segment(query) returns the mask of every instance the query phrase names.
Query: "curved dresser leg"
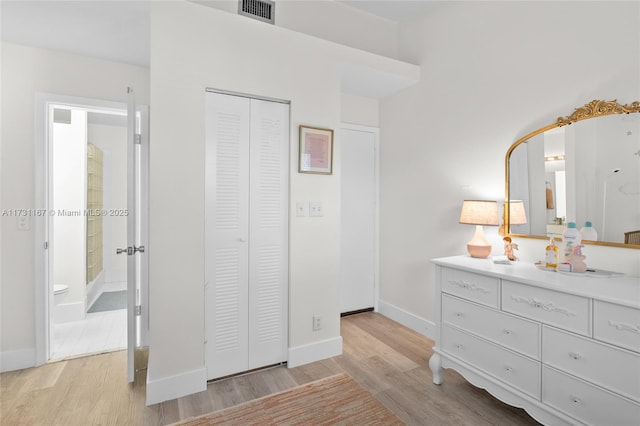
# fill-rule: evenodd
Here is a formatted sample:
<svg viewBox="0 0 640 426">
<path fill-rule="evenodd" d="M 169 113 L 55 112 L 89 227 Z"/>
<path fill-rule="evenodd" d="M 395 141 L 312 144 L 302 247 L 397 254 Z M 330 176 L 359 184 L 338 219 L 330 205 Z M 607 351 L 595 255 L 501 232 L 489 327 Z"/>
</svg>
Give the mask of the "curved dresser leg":
<svg viewBox="0 0 640 426">
<path fill-rule="evenodd" d="M 438 385 L 442 384 L 443 380 L 443 370 L 442 366 L 441 357 L 438 353 L 434 353 L 429 360 L 429 366 L 432 372 L 433 379 L 433 383 Z"/>
</svg>

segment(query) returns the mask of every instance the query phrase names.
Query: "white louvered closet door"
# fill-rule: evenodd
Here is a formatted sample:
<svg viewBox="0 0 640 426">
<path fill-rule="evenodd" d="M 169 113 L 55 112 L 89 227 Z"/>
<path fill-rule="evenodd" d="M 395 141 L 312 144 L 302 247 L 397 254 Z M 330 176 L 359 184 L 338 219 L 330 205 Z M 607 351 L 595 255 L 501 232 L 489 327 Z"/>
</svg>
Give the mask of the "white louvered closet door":
<svg viewBox="0 0 640 426">
<path fill-rule="evenodd" d="M 249 256 L 250 260 L 249 277 L 249 369 L 286 361 L 287 343 L 288 239 L 288 217 L 289 105 L 280 103 L 251 99 L 250 188 L 250 245 Z"/>
<path fill-rule="evenodd" d="M 284 361 L 287 353 L 288 223 L 288 187 L 289 105 L 209 92 L 206 97 L 205 279 L 206 362 L 209 380 Z"/>
</svg>

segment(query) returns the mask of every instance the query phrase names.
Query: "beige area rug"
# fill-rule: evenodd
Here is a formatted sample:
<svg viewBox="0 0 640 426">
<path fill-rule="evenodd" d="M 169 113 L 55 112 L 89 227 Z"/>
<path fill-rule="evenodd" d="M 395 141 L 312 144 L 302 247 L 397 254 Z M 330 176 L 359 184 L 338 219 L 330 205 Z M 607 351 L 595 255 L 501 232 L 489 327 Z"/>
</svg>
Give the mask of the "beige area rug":
<svg viewBox="0 0 640 426">
<path fill-rule="evenodd" d="M 362 387 L 346 373 L 336 375 L 238 405 L 198 417 L 185 420 L 176 424 L 182 426 L 227 425 L 366 425 L 405 425 L 402 421 L 382 404 L 367 390 Z"/>
</svg>

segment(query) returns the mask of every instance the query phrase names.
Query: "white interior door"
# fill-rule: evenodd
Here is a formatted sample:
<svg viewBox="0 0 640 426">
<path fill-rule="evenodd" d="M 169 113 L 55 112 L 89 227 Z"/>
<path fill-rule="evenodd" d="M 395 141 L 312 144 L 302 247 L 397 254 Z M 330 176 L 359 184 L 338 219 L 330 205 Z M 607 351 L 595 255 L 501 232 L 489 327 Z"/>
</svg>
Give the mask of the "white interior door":
<svg viewBox="0 0 640 426">
<path fill-rule="evenodd" d="M 286 360 L 287 347 L 288 234 L 289 104 L 251 99 L 250 166 L 250 232 L 249 257 L 250 261 L 249 274 L 249 369 L 275 364 Z"/>
<path fill-rule="evenodd" d="M 341 313 L 377 307 L 376 287 L 377 269 L 377 149 L 378 129 L 363 126 L 343 125 L 340 135 L 341 159 L 341 265 L 340 272 L 341 294 Z"/>
<path fill-rule="evenodd" d="M 206 359 L 209 379 L 247 370 L 248 336 L 248 284 L 249 264 L 248 251 L 249 229 L 249 134 L 250 104 L 247 98 L 211 93 L 206 93 L 206 104 L 205 207 L 205 318 L 207 330 Z"/>
<path fill-rule="evenodd" d="M 205 355 L 208 379 L 216 378 L 286 361 L 287 354 L 288 231 L 289 116 L 289 105 L 239 96 L 207 92 L 206 96 L 205 215 L 205 311 L 206 336 Z"/>
<path fill-rule="evenodd" d="M 118 249 L 119 254 L 127 256 L 127 382 L 133 382 L 135 377 L 135 370 L 134 359 L 136 344 L 136 309 L 137 263 L 137 253 L 145 251 L 143 246 L 136 246 L 137 228 L 137 217 L 136 212 L 137 205 L 136 192 L 138 180 L 136 158 L 136 108 L 133 90 L 128 87 L 127 92 L 128 101 L 127 106 L 127 230 L 127 240 L 125 248 Z"/>
</svg>

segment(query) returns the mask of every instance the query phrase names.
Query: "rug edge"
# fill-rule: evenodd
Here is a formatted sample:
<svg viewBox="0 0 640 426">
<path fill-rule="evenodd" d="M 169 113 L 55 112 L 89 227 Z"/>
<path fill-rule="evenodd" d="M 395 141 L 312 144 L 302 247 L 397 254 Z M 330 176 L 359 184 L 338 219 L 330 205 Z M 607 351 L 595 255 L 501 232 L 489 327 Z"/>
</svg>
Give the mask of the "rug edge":
<svg viewBox="0 0 640 426">
<path fill-rule="evenodd" d="M 234 405 L 209 412 L 201 415 L 189 417 L 167 425 L 168 426 L 178 426 L 187 422 L 196 420 L 210 415 L 213 413 L 227 409 L 238 407 L 251 403 L 255 403 L 263 399 L 274 397 L 299 388 L 302 388 L 335 379 L 341 376 L 345 376 L 359 384 L 352 376 L 345 372 L 341 372 L 333 375 L 302 384 L 274 393 L 266 395 Z"/>
</svg>

